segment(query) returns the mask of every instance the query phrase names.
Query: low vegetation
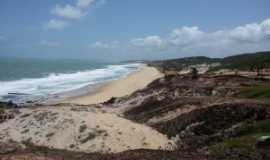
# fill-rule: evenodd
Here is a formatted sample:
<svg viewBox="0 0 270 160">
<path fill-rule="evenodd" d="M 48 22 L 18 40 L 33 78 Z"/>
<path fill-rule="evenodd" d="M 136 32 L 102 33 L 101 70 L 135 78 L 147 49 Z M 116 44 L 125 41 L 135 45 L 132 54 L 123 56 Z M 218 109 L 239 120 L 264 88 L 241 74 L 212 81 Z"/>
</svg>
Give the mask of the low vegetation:
<svg viewBox="0 0 270 160">
<path fill-rule="evenodd" d="M 267 85 L 262 85 L 247 87 L 243 87 L 245 88 L 241 89 L 240 94 L 241 95 L 247 98 L 270 98 L 270 84 L 265 84 Z"/>
<path fill-rule="evenodd" d="M 244 124 L 243 125 L 239 130 L 238 132 L 238 136 L 236 138 L 232 138 L 228 139 L 223 142 L 216 145 L 213 147 L 232 148 L 237 148 L 254 149 L 257 139 L 261 137 L 262 136 L 270 136 L 270 121 L 269 119 L 267 120 L 260 121 L 258 122 L 254 122 L 249 124 L 248 122 Z"/>
<path fill-rule="evenodd" d="M 201 57 L 190 57 L 177 59 L 161 61 L 156 61 L 150 62 L 150 65 L 159 68 L 159 70 L 163 72 L 167 70 L 175 70 L 180 71 L 191 65 L 207 64 L 211 65 L 212 64 L 218 64 L 220 65 L 216 65 L 210 66 L 209 71 L 216 71 L 222 69 L 240 70 L 253 71 L 258 73 L 259 74 L 262 69 L 266 68 L 270 68 L 270 52 L 259 52 L 257 53 L 251 53 L 232 56 L 227 57 L 223 58 L 212 58 L 200 56 Z"/>
<path fill-rule="evenodd" d="M 222 58 L 221 64 L 220 66 L 215 69 L 225 68 L 228 69 L 249 70 L 252 71 L 257 71 L 264 68 L 270 68 L 270 52 L 257 52 L 259 53 L 248 54 L 244 54 L 227 57 L 223 59 Z"/>
<path fill-rule="evenodd" d="M 251 123 L 248 123 L 248 122 L 243 125 L 239 131 L 239 136 L 253 135 L 257 137 L 263 136 L 267 136 L 270 135 L 270 119 L 265 120 Z"/>
<path fill-rule="evenodd" d="M 265 121 L 261 121 L 249 124 L 247 123 L 243 125 L 239 132 L 239 135 L 236 137 L 227 139 L 222 142 L 216 144 L 209 147 L 209 151 L 210 151 L 212 156 L 216 159 L 238 159 L 243 156 L 246 157 L 242 159 L 250 159 L 254 160 L 259 159 L 269 159 L 270 157 L 270 152 L 268 152 L 268 149 L 264 149 L 258 148 L 256 146 L 257 140 L 262 136 L 269 136 L 270 134 L 270 120 L 263 120 Z"/>
<path fill-rule="evenodd" d="M 191 57 L 168 60 L 160 61 L 155 61 L 149 62 L 149 65 L 153 66 L 157 68 L 162 72 L 170 70 L 175 70 L 179 71 L 191 65 L 196 65 L 204 63 L 209 64 L 213 63 L 220 62 L 221 59 L 205 57 L 203 56 L 200 56 L 196 57 Z"/>
</svg>

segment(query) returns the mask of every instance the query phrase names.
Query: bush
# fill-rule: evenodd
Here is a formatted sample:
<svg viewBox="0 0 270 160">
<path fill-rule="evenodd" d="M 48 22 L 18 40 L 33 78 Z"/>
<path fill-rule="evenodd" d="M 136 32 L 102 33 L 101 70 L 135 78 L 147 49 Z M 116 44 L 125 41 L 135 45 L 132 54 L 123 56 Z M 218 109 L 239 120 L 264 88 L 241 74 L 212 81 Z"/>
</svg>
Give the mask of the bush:
<svg viewBox="0 0 270 160">
<path fill-rule="evenodd" d="M 261 85 L 259 86 L 255 86 L 243 88 L 240 92 L 240 96 L 241 95 L 247 98 L 270 98 L 270 85 Z"/>
<path fill-rule="evenodd" d="M 196 68 L 192 68 L 191 71 L 192 79 L 197 79 L 198 77 L 198 70 Z"/>
</svg>

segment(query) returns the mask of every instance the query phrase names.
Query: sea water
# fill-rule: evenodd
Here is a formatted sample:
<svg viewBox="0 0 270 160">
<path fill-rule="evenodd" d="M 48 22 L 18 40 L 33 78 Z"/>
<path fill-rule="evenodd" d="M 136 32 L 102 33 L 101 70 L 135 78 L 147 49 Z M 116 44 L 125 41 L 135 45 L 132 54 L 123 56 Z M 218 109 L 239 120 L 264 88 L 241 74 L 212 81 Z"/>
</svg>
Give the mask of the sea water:
<svg viewBox="0 0 270 160">
<path fill-rule="evenodd" d="M 89 87 L 104 83 L 105 82 L 121 78 L 134 71 L 142 64 L 138 63 L 106 63 L 83 60 L 55 59 L 44 59 L 22 58 L 0 58 L 0 101 L 12 101 L 16 103 L 21 103 L 44 100 L 62 93 L 80 89 L 87 86 Z"/>
</svg>

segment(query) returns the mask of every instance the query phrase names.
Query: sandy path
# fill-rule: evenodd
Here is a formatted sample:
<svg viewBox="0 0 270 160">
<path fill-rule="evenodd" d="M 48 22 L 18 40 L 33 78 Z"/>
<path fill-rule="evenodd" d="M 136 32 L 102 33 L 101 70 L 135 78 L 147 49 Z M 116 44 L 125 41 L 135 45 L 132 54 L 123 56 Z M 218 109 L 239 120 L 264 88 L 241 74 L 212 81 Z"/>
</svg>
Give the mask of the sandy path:
<svg viewBox="0 0 270 160">
<path fill-rule="evenodd" d="M 95 104 L 104 102 L 108 100 L 113 97 L 120 97 L 128 95 L 132 93 L 137 90 L 142 89 L 148 85 L 148 84 L 154 80 L 163 76 L 163 74 L 159 72 L 159 71 L 152 67 L 144 66 L 143 66 L 137 71 L 136 71 L 121 79 L 110 82 L 98 88 L 96 92 L 77 97 L 69 98 L 63 102 L 69 103 L 82 104 Z"/>
</svg>

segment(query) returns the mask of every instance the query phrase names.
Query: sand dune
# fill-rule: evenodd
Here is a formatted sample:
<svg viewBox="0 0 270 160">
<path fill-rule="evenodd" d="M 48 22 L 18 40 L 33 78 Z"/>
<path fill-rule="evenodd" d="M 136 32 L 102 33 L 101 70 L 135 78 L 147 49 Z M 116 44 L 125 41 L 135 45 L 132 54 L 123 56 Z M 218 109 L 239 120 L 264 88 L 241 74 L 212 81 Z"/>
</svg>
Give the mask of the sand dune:
<svg viewBox="0 0 270 160">
<path fill-rule="evenodd" d="M 45 107 L 33 109 L 20 109 L 20 113 L 13 119 L 5 122 L 0 125 L 0 142 L 7 142 L 11 140 L 19 142 L 29 142 L 39 146 L 45 146 L 60 149 L 64 149 L 76 151 L 93 152 L 118 152 L 126 150 L 143 148 L 150 149 L 167 148 L 171 142 L 167 138 L 166 136 L 146 126 L 132 122 L 116 115 L 94 107 L 78 106 L 67 106 L 57 107 L 54 106 L 50 107 Z"/>
</svg>

